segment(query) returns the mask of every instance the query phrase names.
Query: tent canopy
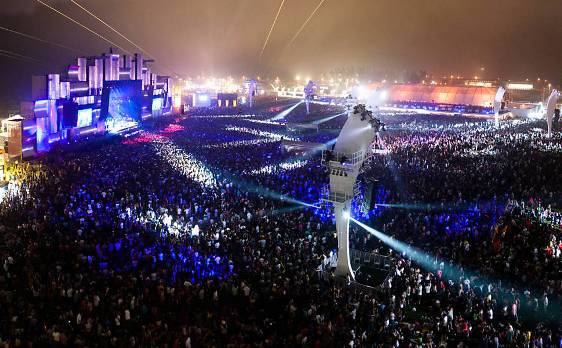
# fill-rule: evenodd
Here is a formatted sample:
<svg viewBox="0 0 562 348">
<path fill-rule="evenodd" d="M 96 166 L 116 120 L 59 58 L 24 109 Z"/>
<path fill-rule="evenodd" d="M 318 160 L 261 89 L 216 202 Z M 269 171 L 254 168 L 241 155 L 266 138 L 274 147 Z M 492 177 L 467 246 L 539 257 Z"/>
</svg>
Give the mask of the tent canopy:
<svg viewBox="0 0 562 348">
<path fill-rule="evenodd" d="M 493 107 L 494 101 L 498 88 L 488 87 L 458 86 L 413 85 L 393 85 L 388 87 L 388 100 L 391 102 L 420 102 L 442 104 L 461 105 L 465 105 L 487 107 Z"/>
</svg>

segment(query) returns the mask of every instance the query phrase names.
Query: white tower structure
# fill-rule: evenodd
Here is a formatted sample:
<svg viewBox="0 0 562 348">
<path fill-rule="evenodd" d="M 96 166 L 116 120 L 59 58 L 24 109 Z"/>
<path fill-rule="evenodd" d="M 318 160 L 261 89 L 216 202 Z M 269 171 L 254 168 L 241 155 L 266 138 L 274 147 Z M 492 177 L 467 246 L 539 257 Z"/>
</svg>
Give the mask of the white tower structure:
<svg viewBox="0 0 562 348">
<path fill-rule="evenodd" d="M 372 112 L 367 110 L 364 104 L 359 104 L 349 111 L 348 118 L 341 131 L 332 150 L 324 150 L 322 156 L 322 163 L 330 169 L 330 181 L 329 186 L 324 188 L 323 196 L 325 200 L 333 203 L 335 212 L 338 244 L 338 259 L 336 269 L 336 276 L 354 278 L 354 273 L 351 267 L 349 255 L 349 222 L 352 199 L 357 194 L 356 181 L 364 161 L 374 153 L 373 145 L 379 131 L 384 129 L 384 125 L 377 119 L 373 117 Z"/>
<path fill-rule="evenodd" d="M 256 93 L 257 82 L 254 80 L 250 80 L 248 84 L 248 100 L 250 107 L 253 107 L 253 103 L 254 97 Z"/>
<path fill-rule="evenodd" d="M 310 79 L 308 83 L 304 88 L 304 99 L 306 107 L 307 112 L 307 116 L 310 112 L 310 100 L 312 100 L 317 88 L 316 84 L 311 80 Z"/>
<path fill-rule="evenodd" d="M 560 96 L 560 92 L 554 89 L 550 95 L 547 101 L 546 110 L 546 116 L 547 122 L 548 136 L 550 139 L 552 132 L 552 128 L 553 118 L 556 106 L 558 99 Z"/>
<path fill-rule="evenodd" d="M 500 111 L 503 98 L 506 91 L 503 87 L 500 86 L 497 91 L 494 102 L 494 110 L 495 126 L 499 128 L 499 111 Z"/>
</svg>

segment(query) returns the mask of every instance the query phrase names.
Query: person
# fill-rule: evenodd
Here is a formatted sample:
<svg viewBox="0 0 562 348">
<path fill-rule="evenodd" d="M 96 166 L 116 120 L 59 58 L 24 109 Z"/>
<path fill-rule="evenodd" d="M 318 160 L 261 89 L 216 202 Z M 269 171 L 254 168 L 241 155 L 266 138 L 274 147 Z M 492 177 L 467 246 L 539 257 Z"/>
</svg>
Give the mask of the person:
<svg viewBox="0 0 562 348">
<path fill-rule="evenodd" d="M 279 140 L 287 134 L 283 124 L 267 122 L 276 113 L 266 111 L 273 103 L 244 109 L 242 116 L 216 109 L 191 109 L 188 118 L 169 117 L 148 122 L 141 133 L 127 138 L 99 139 L 69 147 L 15 168 L 17 190 L 0 204 L 1 235 L 0 240 L 0 341 L 3 345 L 114 346 L 337 346 L 370 347 L 377 345 L 485 344 L 499 346 L 531 344 L 546 345 L 560 341 L 559 300 L 562 293 L 557 252 L 545 253 L 546 247 L 559 248 L 561 215 L 556 200 L 562 188 L 549 179 L 562 165 L 555 154 L 562 146 L 560 138 L 548 140 L 533 130 L 537 123 L 512 123 L 497 130 L 487 123 L 460 118 L 453 124 L 441 115 L 395 115 L 382 120 L 390 128 L 384 137 L 391 154 L 370 159 L 363 171 L 379 179 L 376 209 L 365 222 L 425 253 L 425 259 L 412 259 L 407 253 L 393 252 L 386 244 L 354 225 L 349 240 L 354 249 L 394 259 L 384 291 L 368 292 L 350 279 L 340 283 L 331 271 L 337 247 L 331 212 L 295 205 L 293 199 L 315 204 L 327 179 L 318 157 L 295 160 L 290 152 L 281 150 Z M 298 135 L 304 141 L 327 141 L 329 134 Z M 310 117 L 323 117 L 334 110 L 313 107 Z M 317 271 L 327 257 L 331 260 L 320 278 Z M 287 118 L 292 121 L 306 116 L 298 113 Z M 331 119 L 330 128 L 344 121 Z"/>
</svg>

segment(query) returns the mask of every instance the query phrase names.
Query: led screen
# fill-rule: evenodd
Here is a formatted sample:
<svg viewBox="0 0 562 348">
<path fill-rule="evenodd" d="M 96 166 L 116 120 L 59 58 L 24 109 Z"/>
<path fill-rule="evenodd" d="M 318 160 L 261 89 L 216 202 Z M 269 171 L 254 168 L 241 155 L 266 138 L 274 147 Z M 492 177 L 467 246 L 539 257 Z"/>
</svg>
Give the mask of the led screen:
<svg viewBox="0 0 562 348">
<path fill-rule="evenodd" d="M 92 109 L 90 108 L 86 109 L 78 110 L 78 115 L 77 126 L 78 128 L 87 127 L 91 125 L 92 123 Z"/>
<path fill-rule="evenodd" d="M 142 97 L 142 82 L 139 80 L 124 80 L 120 81 L 105 81 L 102 96 L 102 105 L 100 118 L 103 120 L 110 120 L 115 123 L 124 122 L 141 121 Z"/>
</svg>

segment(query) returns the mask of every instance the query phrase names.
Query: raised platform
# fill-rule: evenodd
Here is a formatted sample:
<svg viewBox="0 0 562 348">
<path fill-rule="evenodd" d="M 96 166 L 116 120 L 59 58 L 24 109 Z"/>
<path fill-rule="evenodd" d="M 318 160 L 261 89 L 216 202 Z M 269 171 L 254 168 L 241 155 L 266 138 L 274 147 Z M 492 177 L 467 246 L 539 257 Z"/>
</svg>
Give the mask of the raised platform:
<svg viewBox="0 0 562 348">
<path fill-rule="evenodd" d="M 287 130 L 295 132 L 318 132 L 319 128 L 317 124 L 307 123 L 287 123 L 286 126 Z"/>
<path fill-rule="evenodd" d="M 281 140 L 281 146 L 287 151 L 292 152 L 296 151 L 297 152 L 311 152 L 322 151 L 327 148 L 325 144 L 321 143 L 304 142 L 300 141 L 286 140 Z"/>
</svg>

